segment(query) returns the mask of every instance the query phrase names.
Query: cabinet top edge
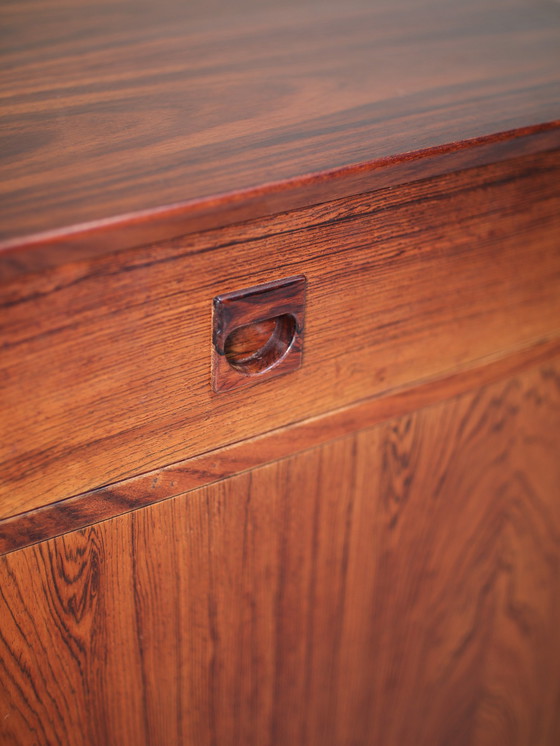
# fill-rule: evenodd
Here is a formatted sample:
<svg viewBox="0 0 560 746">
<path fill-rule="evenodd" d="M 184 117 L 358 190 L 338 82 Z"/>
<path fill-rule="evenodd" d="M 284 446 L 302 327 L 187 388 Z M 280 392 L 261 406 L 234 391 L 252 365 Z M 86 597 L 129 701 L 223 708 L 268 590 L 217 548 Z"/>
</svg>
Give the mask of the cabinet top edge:
<svg viewBox="0 0 560 746">
<path fill-rule="evenodd" d="M 31 273 L 43 272 L 58 266 L 76 261 L 89 260 L 118 251 L 140 247 L 287 212 L 390 187 L 395 187 L 461 170 L 480 167 L 533 154 L 558 151 L 560 147 L 560 121 L 475 139 L 324 172 L 310 174 L 297 178 L 197 200 L 188 201 L 27 235 L 14 239 L 0 240 L 0 285 Z"/>
<path fill-rule="evenodd" d="M 473 0 L 429 0 L 418 5 L 414 0 L 351 0 L 343 4 L 319 1 L 274 3 L 269 0 L 207 1 L 85 0 L 77 10 L 74 0 L 6 0 L 0 10 L 3 31 L 0 58 L 0 279 L 80 258 L 141 245 L 406 182 L 560 146 L 560 4 L 546 0 Z"/>
</svg>

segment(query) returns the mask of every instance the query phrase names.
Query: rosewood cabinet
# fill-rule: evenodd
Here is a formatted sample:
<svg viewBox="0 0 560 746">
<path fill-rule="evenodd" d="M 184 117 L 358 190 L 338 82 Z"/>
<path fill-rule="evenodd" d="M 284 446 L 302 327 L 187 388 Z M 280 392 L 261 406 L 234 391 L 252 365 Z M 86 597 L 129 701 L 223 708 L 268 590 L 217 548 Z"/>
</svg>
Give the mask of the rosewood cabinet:
<svg viewBox="0 0 560 746">
<path fill-rule="evenodd" d="M 560 5 L 546 2 L 386 2 L 333 4 L 87 2 L 3 4 L 0 224 L 0 743 L 9 745 L 242 746 L 556 746 L 560 739 Z"/>
</svg>

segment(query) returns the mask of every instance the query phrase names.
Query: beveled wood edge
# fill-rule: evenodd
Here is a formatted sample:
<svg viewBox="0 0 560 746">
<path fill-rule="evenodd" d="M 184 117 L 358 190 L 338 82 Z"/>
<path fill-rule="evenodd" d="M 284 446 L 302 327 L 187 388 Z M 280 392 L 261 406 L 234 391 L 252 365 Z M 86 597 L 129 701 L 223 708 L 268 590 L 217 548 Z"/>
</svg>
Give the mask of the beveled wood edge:
<svg viewBox="0 0 560 746">
<path fill-rule="evenodd" d="M 259 436 L 229 445 L 165 467 L 45 506 L 0 520 L 0 555 L 115 517 L 188 492 L 337 439 L 348 434 L 438 403 L 479 387 L 488 385 L 532 366 L 541 365 L 560 355 L 560 338 L 543 340 L 534 346 L 516 351 L 502 358 L 489 357 L 478 361 L 476 365 L 442 378 L 426 380 L 357 402 L 345 408 L 291 424 Z"/>
<path fill-rule="evenodd" d="M 480 137 L 302 176 L 249 189 L 156 208 L 137 213 L 125 214 L 93 222 L 0 242 L 0 282 L 6 282 L 28 273 L 43 271 L 67 262 L 88 259 L 117 251 L 148 245 L 194 233 L 260 218 L 329 201 L 441 175 L 454 171 L 477 167 L 510 159 L 560 148 L 560 120 Z"/>
</svg>

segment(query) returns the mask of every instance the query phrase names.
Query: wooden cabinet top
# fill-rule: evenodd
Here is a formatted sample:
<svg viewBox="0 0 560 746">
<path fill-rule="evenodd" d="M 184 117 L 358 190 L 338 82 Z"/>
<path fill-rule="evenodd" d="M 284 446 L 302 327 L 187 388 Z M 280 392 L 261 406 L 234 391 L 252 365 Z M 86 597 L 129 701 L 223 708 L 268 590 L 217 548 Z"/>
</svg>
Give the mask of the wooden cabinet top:
<svg viewBox="0 0 560 746">
<path fill-rule="evenodd" d="M 77 251 L 88 253 L 125 247 L 322 201 L 444 171 L 560 145 L 560 4 L 551 0 L 428 0 L 305 2 L 137 0 L 44 1 L 10 0 L 2 3 L 0 74 L 1 118 L 0 247 L 4 248 L 0 269 L 6 274 L 65 260 Z"/>
</svg>

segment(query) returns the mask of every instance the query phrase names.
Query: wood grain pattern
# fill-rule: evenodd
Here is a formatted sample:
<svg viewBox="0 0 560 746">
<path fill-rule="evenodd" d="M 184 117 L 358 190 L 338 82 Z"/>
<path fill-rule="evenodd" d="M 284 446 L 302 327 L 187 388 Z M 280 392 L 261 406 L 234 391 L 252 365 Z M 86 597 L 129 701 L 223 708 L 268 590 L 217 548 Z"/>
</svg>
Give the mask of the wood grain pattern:
<svg viewBox="0 0 560 746">
<path fill-rule="evenodd" d="M 176 462 L 412 383 L 449 375 L 557 338 L 560 334 L 560 256 L 557 237 L 560 230 L 560 151 L 460 173 L 229 228 L 86 262 L 78 262 L 9 283 L 0 294 L 1 465 L 0 516 L 6 517 Z M 308 277 L 304 366 L 289 376 L 270 380 L 248 389 L 215 395 L 210 385 L 212 299 L 217 295 L 301 273 Z"/>
<path fill-rule="evenodd" d="M 512 158 L 560 149 L 560 127 L 554 123 L 531 127 L 426 149 L 401 156 L 391 157 L 221 195 L 211 199 L 196 200 L 164 207 L 32 235 L 22 239 L 0 241 L 0 282 L 6 282 L 29 273 L 45 271 L 65 263 L 89 259 L 124 249 L 147 245 L 168 239 L 276 214 L 345 197 L 408 183 L 469 168 L 506 161 Z"/>
<path fill-rule="evenodd" d="M 560 354 L 560 338 L 500 359 L 487 362 L 444 378 L 440 378 L 356 403 L 348 407 L 278 429 L 126 480 L 0 520 L 0 554 L 7 553 L 187 492 L 280 459 L 389 419 L 411 413 L 416 410 L 521 372 L 528 367 L 548 363 Z"/>
<path fill-rule="evenodd" d="M 180 497 L 1 558 L 0 735 L 6 745 L 70 743 L 74 746 L 145 745 L 366 746 L 556 746 L 560 737 L 560 594 L 560 502 L 559 498 L 560 367 L 550 365 Z"/>
<path fill-rule="evenodd" d="M 250 191 L 272 185 L 297 186 L 297 179 L 385 161 L 473 140 L 522 131 L 527 134 L 560 119 L 560 55 L 557 42 L 560 10 L 555 2 L 520 0 L 434 0 L 420 5 L 412 0 L 285 3 L 244 0 L 234 3 L 131 0 L 81 1 L 78 13 L 72 0 L 6 0 L 1 6 L 2 50 L 0 61 L 1 148 L 0 223 L 3 239 L 22 245 L 27 237 L 55 230 L 59 234 L 77 226 L 84 228 L 74 244 L 107 242 L 115 248 L 156 239 L 155 235 L 138 242 L 138 229 L 114 237 L 106 224 L 100 234 L 88 238 L 87 228 L 117 216 L 120 224 L 162 207 L 184 206 L 180 214 L 162 216 L 158 237 L 181 234 L 192 217 L 222 210 L 223 200 L 248 190 L 234 210 L 266 210 L 266 197 Z"/>
</svg>

